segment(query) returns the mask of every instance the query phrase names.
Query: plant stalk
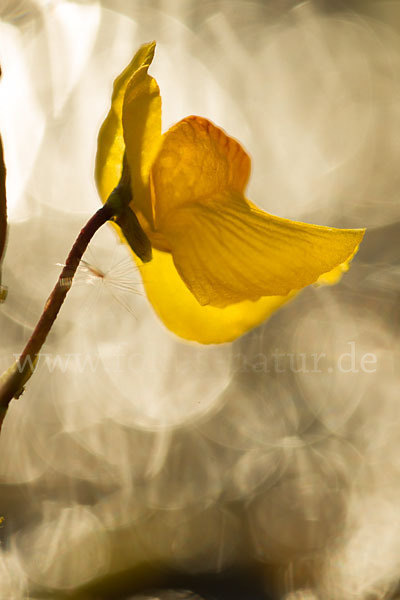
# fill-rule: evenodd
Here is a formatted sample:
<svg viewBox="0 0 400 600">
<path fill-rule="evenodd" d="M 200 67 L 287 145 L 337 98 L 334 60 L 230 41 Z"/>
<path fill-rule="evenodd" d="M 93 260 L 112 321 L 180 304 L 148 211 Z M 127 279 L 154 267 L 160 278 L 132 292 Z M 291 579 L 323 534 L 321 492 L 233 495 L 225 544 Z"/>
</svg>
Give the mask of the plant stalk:
<svg viewBox="0 0 400 600">
<path fill-rule="evenodd" d="M 0 428 L 9 404 L 14 397 L 18 398 L 22 393 L 26 382 L 33 373 L 40 351 L 48 335 L 68 292 L 71 287 L 74 276 L 81 259 L 89 243 L 97 230 L 115 215 L 115 211 L 111 205 L 106 203 L 93 215 L 82 229 L 72 247 L 57 281 L 45 305 L 41 316 L 31 336 L 17 361 L 0 378 Z"/>
</svg>

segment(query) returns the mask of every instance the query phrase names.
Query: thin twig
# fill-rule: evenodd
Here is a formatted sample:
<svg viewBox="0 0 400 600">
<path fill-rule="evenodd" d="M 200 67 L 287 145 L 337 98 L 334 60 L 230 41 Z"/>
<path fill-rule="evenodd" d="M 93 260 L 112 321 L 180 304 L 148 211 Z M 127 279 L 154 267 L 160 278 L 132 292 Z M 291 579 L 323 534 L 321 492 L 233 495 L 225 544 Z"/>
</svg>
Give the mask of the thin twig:
<svg viewBox="0 0 400 600">
<path fill-rule="evenodd" d="M 0 134 L 0 303 L 5 300 L 6 294 L 6 288 L 2 288 L 1 281 L 1 273 L 2 263 L 4 256 L 7 234 L 7 211 L 6 188 L 6 170 L 4 158 L 2 139 Z M 1 66 L 0 68 L 0 78 L 1 76 Z"/>
<path fill-rule="evenodd" d="M 21 394 L 25 383 L 32 373 L 40 351 L 55 320 L 67 294 L 71 286 L 74 275 L 82 257 L 90 241 L 97 230 L 115 215 L 115 211 L 109 204 L 105 204 L 94 214 L 81 231 L 73 245 L 57 282 L 46 303 L 42 314 L 30 338 L 16 363 L 2 376 L 0 384 L 0 428 L 1 426 L 1 412 L 4 415 L 11 400 Z"/>
<path fill-rule="evenodd" d="M 6 191 L 6 170 L 4 161 L 2 139 L 0 134 L 0 269 L 5 248 L 7 227 L 7 214 Z M 1 277 L 0 279 L 0 286 L 1 284 Z"/>
</svg>

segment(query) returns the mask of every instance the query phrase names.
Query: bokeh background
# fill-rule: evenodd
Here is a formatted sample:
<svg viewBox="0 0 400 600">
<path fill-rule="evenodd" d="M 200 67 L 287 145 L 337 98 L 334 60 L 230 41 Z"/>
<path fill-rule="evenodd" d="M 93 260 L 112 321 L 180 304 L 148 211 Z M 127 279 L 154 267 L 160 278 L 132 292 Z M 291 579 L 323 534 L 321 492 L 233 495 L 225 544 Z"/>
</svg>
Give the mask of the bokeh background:
<svg viewBox="0 0 400 600">
<path fill-rule="evenodd" d="M 213 120 L 242 142 L 254 162 L 247 196 L 265 210 L 285 217 L 339 227 L 368 227 L 368 233 L 349 273 L 335 288 L 309 288 L 265 324 L 232 344 L 205 347 L 180 341 L 164 329 L 146 299 L 133 263 L 110 229 L 97 233 L 24 395 L 10 406 L 0 438 L 0 515 L 6 517 L 0 530 L 0 599 L 53 598 L 217 599 L 358 600 L 396 598 L 400 573 L 400 410 L 399 406 L 400 206 L 400 1 L 195 0 L 0 0 L 0 60 L 3 72 L 0 90 L 0 124 L 8 170 L 9 238 L 2 278 L 10 293 L 0 309 L 0 369 L 6 369 L 25 344 L 77 233 L 99 204 L 93 177 L 97 132 L 109 106 L 112 82 L 141 43 L 154 39 L 159 43 L 151 71 L 162 89 L 164 129 L 191 113 Z M 144 592 L 157 586 L 170 592 Z"/>
</svg>

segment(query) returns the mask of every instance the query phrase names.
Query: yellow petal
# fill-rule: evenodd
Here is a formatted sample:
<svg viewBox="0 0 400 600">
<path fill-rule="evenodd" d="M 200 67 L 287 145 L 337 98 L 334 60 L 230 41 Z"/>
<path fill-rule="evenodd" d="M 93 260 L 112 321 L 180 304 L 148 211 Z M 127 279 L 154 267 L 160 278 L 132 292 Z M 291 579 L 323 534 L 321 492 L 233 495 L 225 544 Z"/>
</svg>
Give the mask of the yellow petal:
<svg viewBox="0 0 400 600">
<path fill-rule="evenodd" d="M 142 46 L 135 55 L 130 63 L 117 78 L 114 83 L 111 107 L 107 116 L 101 127 L 98 138 L 98 142 L 95 169 L 95 177 L 99 193 L 103 202 L 105 202 L 111 192 L 118 183 L 121 177 L 123 156 L 125 149 L 125 145 L 122 128 L 122 111 L 124 96 L 128 83 L 134 73 L 143 66 L 150 65 L 154 56 L 155 42 L 151 42 Z"/>
<path fill-rule="evenodd" d="M 202 203 L 198 202 L 186 205 L 169 214 L 169 219 L 163 232 L 169 244 L 175 265 L 181 277 L 200 304 L 222 307 L 245 300 L 256 300 L 263 296 L 285 296 L 293 290 L 298 290 L 317 281 L 319 277 L 352 258 L 364 234 L 364 230 L 337 229 L 295 222 L 270 215 L 247 204 L 244 198 L 237 193 L 227 191 L 213 197 Z"/>
<path fill-rule="evenodd" d="M 240 336 L 263 322 L 294 295 L 294 292 L 285 297 L 264 297 L 256 302 L 246 301 L 235 304 L 222 309 L 209 306 L 201 306 L 182 280 L 177 272 L 170 254 L 153 249 L 153 260 L 143 265 L 135 256 L 136 262 L 141 272 L 143 281 L 147 296 L 157 314 L 167 328 L 175 334 L 185 339 L 199 342 L 203 344 L 215 344 L 233 341 Z"/>
<path fill-rule="evenodd" d="M 239 143 L 206 119 L 192 116 L 180 121 L 163 136 L 160 150 L 153 165 L 151 175 L 154 194 L 153 199 L 156 226 L 162 230 L 164 220 L 169 221 L 169 212 L 189 202 L 207 202 L 207 198 L 225 189 L 240 192 L 244 191 L 250 172 L 250 159 Z"/>
<path fill-rule="evenodd" d="M 142 213 L 148 222 L 152 223 L 153 219 L 150 195 L 149 179 L 151 166 L 153 163 L 161 142 L 161 100 L 159 88 L 157 82 L 146 73 L 150 64 L 145 64 L 134 73 L 127 86 L 124 98 L 122 114 L 122 120 L 128 165 L 129 165 L 133 198 L 132 207 L 136 213 Z"/>
</svg>

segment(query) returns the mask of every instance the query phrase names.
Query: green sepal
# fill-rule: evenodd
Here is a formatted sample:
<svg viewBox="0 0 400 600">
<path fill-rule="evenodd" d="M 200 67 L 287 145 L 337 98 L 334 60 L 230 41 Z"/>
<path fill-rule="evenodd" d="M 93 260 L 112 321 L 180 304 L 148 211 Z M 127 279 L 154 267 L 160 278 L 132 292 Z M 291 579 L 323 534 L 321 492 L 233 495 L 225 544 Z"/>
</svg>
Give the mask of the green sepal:
<svg viewBox="0 0 400 600">
<path fill-rule="evenodd" d="M 117 216 L 113 220 L 119 225 L 126 240 L 133 251 L 143 262 L 149 262 L 152 258 L 152 249 L 151 242 L 142 228 L 134 212 L 128 207 Z"/>
<path fill-rule="evenodd" d="M 123 161 L 123 168 L 121 177 L 118 186 L 116 186 L 109 196 L 106 203 L 112 210 L 114 216 L 112 220 L 120 227 L 127 242 L 135 254 L 144 262 L 149 262 L 152 258 L 152 249 L 150 241 L 140 224 L 134 211 L 129 207 L 132 200 L 132 194 L 130 182 L 130 174 L 125 153 Z"/>
</svg>

